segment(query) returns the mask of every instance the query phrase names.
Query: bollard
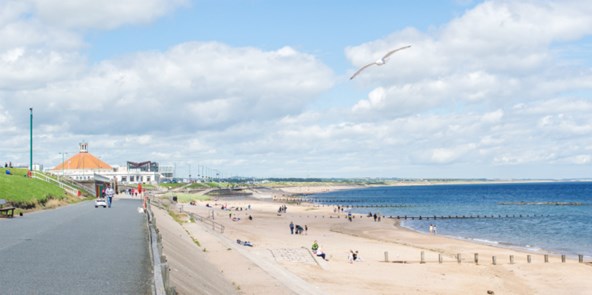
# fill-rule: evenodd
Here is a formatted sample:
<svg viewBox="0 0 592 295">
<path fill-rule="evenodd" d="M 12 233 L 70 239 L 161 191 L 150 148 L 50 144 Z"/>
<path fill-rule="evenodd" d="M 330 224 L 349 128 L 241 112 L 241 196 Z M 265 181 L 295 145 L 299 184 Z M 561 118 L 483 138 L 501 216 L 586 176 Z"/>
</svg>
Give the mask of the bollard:
<svg viewBox="0 0 592 295">
<path fill-rule="evenodd" d="M 386 251 L 385 250 L 384 255 L 385 262 L 389 262 L 388 255 L 388 251 Z"/>
<path fill-rule="evenodd" d="M 579 263 L 583 263 L 583 255 L 579 254 L 578 257 Z"/>
<path fill-rule="evenodd" d="M 461 261 L 461 255 L 459 252 L 457 255 L 457 261 L 460 265 Z"/>
<path fill-rule="evenodd" d="M 531 255 L 527 255 L 527 262 L 530 263 L 531 263 Z"/>
<path fill-rule="evenodd" d="M 425 260 L 424 251 L 421 251 L 421 257 L 420 264 L 425 264 Z"/>
<path fill-rule="evenodd" d="M 566 261 L 566 256 L 565 255 L 561 255 L 561 259 L 562 263 L 565 263 Z"/>
<path fill-rule="evenodd" d="M 548 260 L 548 254 L 545 254 L 544 257 L 544 262 L 546 263 L 550 262 Z"/>
<path fill-rule="evenodd" d="M 496 257 L 494 256 L 492 256 L 492 264 L 495 265 L 496 265 Z"/>
<path fill-rule="evenodd" d="M 510 260 L 510 264 L 514 264 L 514 256 L 512 255 L 511 254 L 509 258 Z"/>
<path fill-rule="evenodd" d="M 438 254 L 438 258 L 439 264 L 442 264 L 443 260 L 442 258 L 442 254 Z"/>
<path fill-rule="evenodd" d="M 474 253 L 474 260 L 475 264 L 478 264 L 478 253 Z"/>
</svg>

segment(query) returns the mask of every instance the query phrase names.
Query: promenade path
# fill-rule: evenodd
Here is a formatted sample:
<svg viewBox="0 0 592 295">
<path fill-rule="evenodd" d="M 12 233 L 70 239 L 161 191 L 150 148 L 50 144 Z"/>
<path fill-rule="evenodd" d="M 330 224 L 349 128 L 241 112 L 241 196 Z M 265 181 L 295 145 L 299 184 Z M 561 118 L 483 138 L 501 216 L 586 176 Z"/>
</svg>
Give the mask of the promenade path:
<svg viewBox="0 0 592 295">
<path fill-rule="evenodd" d="M 84 202 L 55 209 L 32 213 L 10 219 L 0 219 L 0 294 L 152 294 L 152 285 L 151 265 L 147 239 L 146 215 L 138 213 L 137 209 L 141 204 L 140 200 L 122 199 L 115 198 L 112 208 L 94 208 L 94 202 Z"/>
</svg>

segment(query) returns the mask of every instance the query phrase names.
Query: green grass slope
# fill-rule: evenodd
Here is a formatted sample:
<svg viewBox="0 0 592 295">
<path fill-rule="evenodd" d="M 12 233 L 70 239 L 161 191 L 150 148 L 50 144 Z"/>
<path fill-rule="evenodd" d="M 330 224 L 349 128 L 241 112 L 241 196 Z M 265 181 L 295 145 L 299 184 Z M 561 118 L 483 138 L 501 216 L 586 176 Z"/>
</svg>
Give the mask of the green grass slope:
<svg viewBox="0 0 592 295">
<path fill-rule="evenodd" d="M 54 199 L 59 200 L 67 197 L 65 191 L 61 188 L 52 183 L 50 183 L 36 179 L 26 177 L 27 169 L 11 168 L 0 168 L 0 199 L 5 199 L 14 206 L 19 208 L 26 209 L 34 208 L 38 205 L 44 206 L 49 200 Z M 7 175 L 5 170 L 10 170 L 12 175 Z"/>
</svg>

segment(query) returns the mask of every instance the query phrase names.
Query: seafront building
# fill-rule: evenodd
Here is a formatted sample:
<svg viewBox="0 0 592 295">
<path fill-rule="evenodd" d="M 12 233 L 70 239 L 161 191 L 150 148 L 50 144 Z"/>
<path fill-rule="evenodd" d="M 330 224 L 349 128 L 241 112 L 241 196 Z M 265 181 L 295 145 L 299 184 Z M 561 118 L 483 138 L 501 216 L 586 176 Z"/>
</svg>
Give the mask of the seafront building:
<svg viewBox="0 0 592 295">
<path fill-rule="evenodd" d="M 142 183 L 155 184 L 160 181 L 161 176 L 158 170 L 158 163 L 149 161 L 137 163 L 128 161 L 126 166 L 123 167 L 115 165 L 110 165 L 88 152 L 88 143 L 84 142 L 79 144 L 80 148 L 79 153 L 64 161 L 47 172 L 63 177 L 68 177 L 77 181 L 94 181 L 99 180 L 103 181 L 108 179 L 110 182 L 114 182 L 122 184 L 137 184 Z"/>
</svg>

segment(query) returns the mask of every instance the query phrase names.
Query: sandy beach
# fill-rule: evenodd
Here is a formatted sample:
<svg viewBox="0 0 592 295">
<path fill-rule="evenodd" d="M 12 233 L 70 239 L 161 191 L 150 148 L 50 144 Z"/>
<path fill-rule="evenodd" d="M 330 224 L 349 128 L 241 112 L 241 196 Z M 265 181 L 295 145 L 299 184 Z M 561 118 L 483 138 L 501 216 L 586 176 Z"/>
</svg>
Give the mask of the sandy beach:
<svg viewBox="0 0 592 295">
<path fill-rule="evenodd" d="M 292 189 L 275 189 L 272 193 L 255 191 L 252 198 L 225 197 L 210 201 L 198 202 L 194 205 L 176 204 L 170 208 L 191 212 L 214 221 L 224 226 L 224 231 L 216 230 L 207 222 L 167 223 L 169 228 L 177 228 L 174 235 L 182 238 L 190 245 L 183 250 L 187 258 L 171 262 L 171 281 L 180 294 L 196 294 L 200 292 L 186 280 L 188 275 L 201 276 L 213 273 L 219 274 L 240 294 L 589 294 L 592 287 L 592 265 L 589 259 L 580 264 L 576 257 L 568 257 L 564 264 L 558 255 L 549 255 L 549 262 L 545 264 L 543 252 L 525 252 L 439 236 L 414 232 L 398 226 L 396 220 L 384 218 L 379 222 L 365 216 L 356 215 L 349 222 L 345 213 L 335 212 L 335 207 L 320 207 L 307 204 L 294 205 L 271 200 L 274 194 L 311 193 L 337 188 L 300 187 Z M 317 240 L 328 261 L 312 254 L 311 246 Z M 290 234 L 289 222 L 309 229 L 301 234 Z M 173 219 L 162 210 L 154 208 L 157 219 Z M 350 250 L 358 251 L 360 260 L 350 263 L 348 258 Z M 205 260 L 210 267 L 195 267 L 196 259 Z M 238 244 L 237 240 L 250 242 L 252 247 Z M 278 213 L 278 208 L 287 205 L 286 213 Z M 172 252 L 165 246 L 165 255 L 180 255 Z M 527 262 L 527 255 L 531 255 L 531 262 Z M 478 252 L 478 263 L 474 262 Z M 460 264 L 456 258 L 460 253 Z M 163 233 L 165 242 L 168 237 Z"/>
</svg>

